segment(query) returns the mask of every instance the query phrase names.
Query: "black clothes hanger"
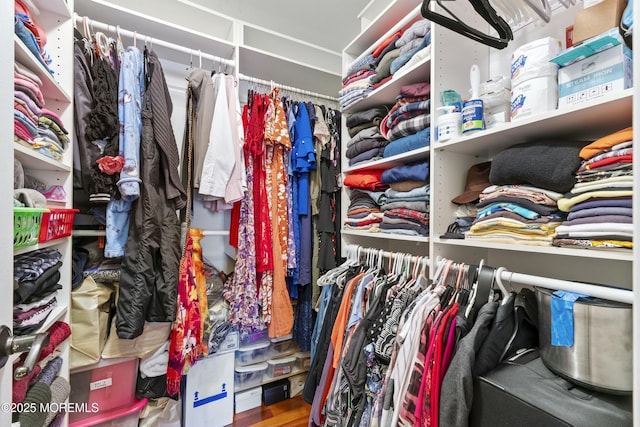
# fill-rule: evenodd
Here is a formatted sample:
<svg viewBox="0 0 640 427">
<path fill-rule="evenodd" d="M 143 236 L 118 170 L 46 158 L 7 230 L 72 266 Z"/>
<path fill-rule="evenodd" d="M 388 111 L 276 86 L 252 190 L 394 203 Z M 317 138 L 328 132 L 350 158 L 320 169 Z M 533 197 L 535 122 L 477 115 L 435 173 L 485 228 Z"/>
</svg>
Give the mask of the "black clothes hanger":
<svg viewBox="0 0 640 427">
<path fill-rule="evenodd" d="M 497 31 L 498 37 L 491 36 L 480 31 L 468 25 L 461 20 L 443 4 L 442 0 L 435 0 L 441 8 L 447 12 L 451 17 L 439 14 L 430 10 L 429 5 L 432 0 L 423 0 L 421 11 L 422 16 L 430 20 L 464 36 L 494 48 L 500 49 L 504 49 L 513 38 L 513 33 L 508 23 L 501 17 L 497 13 L 494 8 L 490 5 L 488 0 L 469 0 L 476 12 Z"/>
</svg>

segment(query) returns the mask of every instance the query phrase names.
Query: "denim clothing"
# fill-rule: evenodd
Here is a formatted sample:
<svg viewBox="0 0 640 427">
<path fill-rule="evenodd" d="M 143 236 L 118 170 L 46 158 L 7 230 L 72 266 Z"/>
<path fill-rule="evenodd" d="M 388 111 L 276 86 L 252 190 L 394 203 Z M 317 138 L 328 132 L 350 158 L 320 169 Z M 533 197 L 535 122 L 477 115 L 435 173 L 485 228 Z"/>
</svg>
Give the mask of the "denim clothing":
<svg viewBox="0 0 640 427">
<path fill-rule="evenodd" d="M 425 36 L 420 44 L 412 49 L 402 54 L 391 63 L 390 68 L 391 73 L 394 74 L 413 57 L 413 55 L 422 49 L 430 45 L 431 39 L 431 34 L 429 31 Z"/>
<path fill-rule="evenodd" d="M 318 342 L 320 333 L 322 329 L 326 311 L 331 298 L 332 290 L 332 285 L 323 285 L 322 288 L 319 299 L 319 309 L 317 315 L 315 324 L 313 329 L 311 341 L 311 348 L 310 353 L 312 361 L 313 360 Z"/>
<path fill-rule="evenodd" d="M 141 116 L 142 99 L 145 88 L 144 79 L 143 58 L 140 50 L 136 47 L 131 46 L 126 49 L 120 73 L 118 103 L 119 107 L 120 133 L 119 139 L 120 155 L 126 160 L 120 175 L 120 179 L 117 184 L 123 199 L 130 201 L 137 199 L 140 193 L 140 172 L 139 168 L 140 148 L 140 138 L 142 125 Z"/>
<path fill-rule="evenodd" d="M 19 18 L 19 14 L 16 14 L 15 19 L 15 33 L 26 46 L 28 49 L 49 72 L 51 72 L 47 65 L 44 61 L 34 35 L 26 28 L 23 21 Z"/>
<path fill-rule="evenodd" d="M 118 184 L 122 199 L 112 199 L 107 205 L 107 217 L 105 257 L 118 257 L 123 256 L 127 240 L 129 225 L 129 215 L 133 201 L 137 199 L 140 193 L 140 172 L 139 168 L 140 154 L 140 138 L 142 126 L 141 115 L 142 100 L 144 89 L 144 71 L 142 53 L 135 47 L 128 47 L 124 54 L 124 58 L 120 72 L 118 105 L 120 124 L 120 133 L 119 138 L 120 154 L 125 160 Z"/>
</svg>

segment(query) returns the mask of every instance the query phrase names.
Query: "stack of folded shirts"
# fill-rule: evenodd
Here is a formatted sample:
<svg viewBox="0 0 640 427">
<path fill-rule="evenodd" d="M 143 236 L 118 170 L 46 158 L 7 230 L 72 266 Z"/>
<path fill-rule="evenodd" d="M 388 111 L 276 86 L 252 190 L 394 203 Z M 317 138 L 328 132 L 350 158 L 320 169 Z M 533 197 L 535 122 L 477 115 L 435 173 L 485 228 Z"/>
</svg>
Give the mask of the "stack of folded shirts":
<svg viewBox="0 0 640 427">
<path fill-rule="evenodd" d="M 402 87 L 395 104 L 381 122 L 380 129 L 382 136 L 391 142 L 385 148 L 383 155 L 386 158 L 429 146 L 430 142 L 430 83 L 417 83 Z"/>
<path fill-rule="evenodd" d="M 480 202 L 476 205 L 478 210 L 477 215 L 465 237 L 469 239 L 508 243 L 519 243 L 533 245 L 550 246 L 555 236 L 555 230 L 561 223 L 564 217 L 558 210 L 556 201 L 563 197 L 561 193 L 528 185 L 505 185 L 499 186 L 493 185 L 483 190 L 479 198 Z"/>
<path fill-rule="evenodd" d="M 57 249 L 50 248 L 34 251 L 26 254 L 15 256 L 14 261 L 14 311 L 13 315 L 14 333 L 18 335 L 27 334 L 37 330 L 46 320 L 51 312 L 55 308 L 57 303 L 56 298 L 57 290 L 61 288 L 60 281 L 61 254 Z"/>
<path fill-rule="evenodd" d="M 479 196 L 478 211 L 476 218 L 464 238 L 502 243 L 514 243 L 543 246 L 551 246 L 556 235 L 556 231 L 566 216 L 559 209 L 559 202 L 565 192 L 575 184 L 575 174 L 580 164 L 579 152 L 587 143 L 581 141 L 543 140 L 513 145 L 498 154 L 492 159 L 489 176 L 490 186 L 484 188 Z"/>
<path fill-rule="evenodd" d="M 344 228 L 348 230 L 366 231 L 373 232 L 379 231 L 379 227 L 382 220 L 383 214 L 378 205 L 370 196 L 366 191 L 356 190 L 350 190 L 350 204 L 347 213 L 347 217 L 345 221 Z"/>
<path fill-rule="evenodd" d="M 373 90 L 373 86 L 370 80 L 375 74 L 375 58 L 370 54 L 357 61 L 352 65 L 342 83 L 342 87 L 339 93 L 339 103 L 342 111 L 348 108 L 358 101 L 364 98 Z"/>
<path fill-rule="evenodd" d="M 632 158 L 633 132 L 632 128 L 626 128 L 595 141 L 582 149 L 579 156 L 584 160 L 576 173 L 577 182 L 558 204 L 562 211 L 568 212 L 567 220 L 557 229 L 558 234 L 553 245 L 564 246 L 611 248 L 633 248 L 633 238 L 632 198 L 633 192 Z"/>
<path fill-rule="evenodd" d="M 51 60 L 45 50 L 45 46 L 47 42 L 46 34 L 38 24 L 34 18 L 34 11 L 29 8 L 33 3 L 28 1 L 14 0 L 14 6 L 15 10 L 14 29 L 16 36 L 20 39 L 35 58 L 46 68 L 51 72 L 48 66 Z"/>
<path fill-rule="evenodd" d="M 374 126 L 362 130 L 355 135 L 352 139 L 347 142 L 347 149 L 345 154 L 349 161 L 349 165 L 352 166 L 364 162 L 377 160 L 382 158 L 384 152 L 384 148 L 389 142 L 382 136 L 378 127 Z"/>
<path fill-rule="evenodd" d="M 375 232 L 379 230 L 379 226 L 382 221 L 383 214 L 380 208 L 378 200 L 384 193 L 388 186 L 381 181 L 383 170 L 372 170 L 368 171 L 360 171 L 351 173 L 346 176 L 344 181 L 344 185 L 350 188 L 350 204 L 347 213 L 347 217 L 344 224 L 345 230 L 354 230 Z"/>
<path fill-rule="evenodd" d="M 408 28 L 404 32 L 400 38 L 395 42 L 395 46 L 398 50 L 399 55 L 390 63 L 390 71 L 392 75 L 402 74 L 406 70 L 416 63 L 428 56 L 430 52 L 429 48 L 431 39 L 430 34 L 431 24 L 430 20 L 422 19 L 415 22 Z"/>
<path fill-rule="evenodd" d="M 429 236 L 429 211 L 430 189 L 428 181 L 429 167 L 427 162 L 403 165 L 386 170 L 382 176 L 382 182 L 390 186 L 377 200 L 384 215 L 380 227 L 380 231 L 389 233 L 419 236 Z"/>
<path fill-rule="evenodd" d="M 45 108 L 45 101 L 41 89 L 42 81 L 38 76 L 26 67 L 16 62 L 14 66 L 14 141 L 31 148 L 48 157 L 57 160 L 61 160 L 69 141 L 68 132 L 57 114 Z"/>
<path fill-rule="evenodd" d="M 376 106 L 365 110 L 353 113 L 348 115 L 346 121 L 347 130 L 351 138 L 347 143 L 347 149 L 345 154 L 349 161 L 349 165 L 352 166 L 363 162 L 372 161 L 383 157 L 384 148 L 389 142 L 381 135 L 379 127 L 382 120 L 389 110 L 386 106 Z"/>
</svg>

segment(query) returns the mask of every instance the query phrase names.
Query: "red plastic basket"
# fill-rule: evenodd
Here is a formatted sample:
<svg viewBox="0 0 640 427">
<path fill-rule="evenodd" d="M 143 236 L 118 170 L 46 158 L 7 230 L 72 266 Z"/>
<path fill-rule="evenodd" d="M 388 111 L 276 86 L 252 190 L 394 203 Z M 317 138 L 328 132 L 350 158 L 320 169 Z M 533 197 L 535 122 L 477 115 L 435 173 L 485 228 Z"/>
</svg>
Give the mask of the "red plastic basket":
<svg viewBox="0 0 640 427">
<path fill-rule="evenodd" d="M 73 222 L 75 213 L 80 211 L 78 209 L 56 208 L 49 208 L 49 212 L 44 212 L 42 216 L 42 220 L 38 242 L 40 243 L 64 237 L 70 236 L 72 232 Z"/>
</svg>

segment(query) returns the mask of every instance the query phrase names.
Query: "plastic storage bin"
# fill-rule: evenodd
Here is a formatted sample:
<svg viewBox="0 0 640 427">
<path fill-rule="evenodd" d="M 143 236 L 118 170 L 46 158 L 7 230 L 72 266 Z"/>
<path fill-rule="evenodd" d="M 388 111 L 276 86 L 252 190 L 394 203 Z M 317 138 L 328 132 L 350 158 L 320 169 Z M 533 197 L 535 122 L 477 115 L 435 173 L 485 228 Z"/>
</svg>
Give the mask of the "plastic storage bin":
<svg viewBox="0 0 640 427">
<path fill-rule="evenodd" d="M 74 216 L 78 209 L 55 208 L 51 208 L 42 214 L 42 224 L 40 228 L 40 232 L 38 242 L 44 242 L 65 237 L 70 236 L 72 232 Z"/>
<path fill-rule="evenodd" d="M 43 213 L 47 212 L 47 209 L 37 208 L 14 207 L 13 213 L 14 219 L 14 239 L 13 248 L 17 249 L 34 245 L 38 243 L 42 220 Z"/>
<path fill-rule="evenodd" d="M 296 358 L 292 356 L 278 359 L 274 359 L 267 361 L 268 368 L 267 371 L 268 376 L 273 377 L 284 375 L 291 373 L 295 365 Z"/>
<path fill-rule="evenodd" d="M 242 389 L 259 386 L 262 382 L 264 375 L 267 371 L 268 366 L 265 362 L 256 364 L 237 367 L 234 369 L 235 373 L 235 385 L 238 389 Z"/>
<path fill-rule="evenodd" d="M 147 403 L 147 399 L 141 399 L 143 400 L 136 401 L 131 406 L 117 410 L 104 413 L 76 422 L 70 422 L 69 427 L 138 427 L 140 415 Z"/>
<path fill-rule="evenodd" d="M 311 364 L 310 352 L 299 352 L 293 355 L 296 359 L 295 366 L 296 368 L 301 370 L 305 369 L 309 369 Z"/>
<path fill-rule="evenodd" d="M 236 366 L 240 366 L 262 362 L 266 361 L 270 355 L 270 345 L 269 341 L 264 343 L 260 343 L 245 347 L 241 346 L 239 348 L 236 352 L 235 358 L 235 362 Z"/>
<path fill-rule="evenodd" d="M 71 372 L 70 377 L 71 392 L 69 398 L 69 402 L 90 408 L 97 407 L 99 414 L 111 411 L 132 405 L 135 399 L 135 390 L 138 366 L 138 358 L 122 358 L 118 359 L 104 359 L 96 364 L 80 368 Z M 75 422 L 97 414 L 89 412 L 69 412 L 69 422 Z"/>
<path fill-rule="evenodd" d="M 288 335 L 283 337 L 271 339 L 271 350 L 273 354 L 277 355 L 278 353 L 282 353 L 290 350 L 293 348 L 294 344 L 292 340 L 292 335 Z"/>
<path fill-rule="evenodd" d="M 249 347 L 258 344 L 265 343 L 269 343 L 269 338 L 267 329 L 251 333 L 240 333 L 239 341 L 240 347 Z"/>
</svg>

